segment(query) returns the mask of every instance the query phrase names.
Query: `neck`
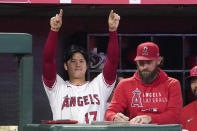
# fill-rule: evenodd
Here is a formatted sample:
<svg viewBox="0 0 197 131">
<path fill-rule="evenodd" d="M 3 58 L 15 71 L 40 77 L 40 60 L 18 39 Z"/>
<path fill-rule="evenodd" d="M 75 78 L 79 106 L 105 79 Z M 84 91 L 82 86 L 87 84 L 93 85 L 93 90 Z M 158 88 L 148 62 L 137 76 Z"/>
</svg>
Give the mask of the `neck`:
<svg viewBox="0 0 197 131">
<path fill-rule="evenodd" d="M 70 79 L 69 82 L 74 85 L 77 86 L 82 85 L 86 83 L 85 79 Z"/>
</svg>

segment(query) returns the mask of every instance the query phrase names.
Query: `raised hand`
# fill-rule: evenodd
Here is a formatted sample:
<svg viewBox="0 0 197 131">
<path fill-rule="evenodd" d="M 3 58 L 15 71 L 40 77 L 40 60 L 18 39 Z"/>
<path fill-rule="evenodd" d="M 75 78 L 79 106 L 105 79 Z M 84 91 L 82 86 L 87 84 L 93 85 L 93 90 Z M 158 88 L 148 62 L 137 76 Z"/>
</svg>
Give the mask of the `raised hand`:
<svg viewBox="0 0 197 131">
<path fill-rule="evenodd" d="M 57 15 L 55 16 L 50 19 L 50 24 L 52 32 L 53 31 L 58 32 L 61 27 L 62 23 L 63 10 L 61 8 L 59 14 L 55 14 Z"/>
<path fill-rule="evenodd" d="M 112 11 L 114 10 L 111 10 L 109 15 L 108 22 L 109 26 L 109 30 L 110 32 L 118 30 L 117 29 L 119 24 L 120 16 L 117 14 Z"/>
</svg>

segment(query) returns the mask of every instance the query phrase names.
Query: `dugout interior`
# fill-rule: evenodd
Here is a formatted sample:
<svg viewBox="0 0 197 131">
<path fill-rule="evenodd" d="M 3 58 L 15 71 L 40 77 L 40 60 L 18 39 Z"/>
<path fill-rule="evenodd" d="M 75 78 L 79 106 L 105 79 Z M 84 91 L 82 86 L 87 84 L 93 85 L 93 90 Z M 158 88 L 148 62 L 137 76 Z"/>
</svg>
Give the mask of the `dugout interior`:
<svg viewBox="0 0 197 131">
<path fill-rule="evenodd" d="M 75 41 L 87 48 L 90 52 L 90 46 L 95 46 L 101 52 L 106 52 L 105 48 L 108 38 L 108 27 L 107 20 L 110 9 L 114 9 L 121 17 L 120 23 L 118 31 L 119 35 L 119 41 L 121 49 L 120 60 L 118 74 L 121 76 L 128 77 L 132 75 L 136 68 L 135 65 L 129 56 L 134 57 L 136 47 L 140 42 L 149 41 L 154 41 L 159 44 L 161 55 L 165 58 L 163 69 L 167 71 L 168 75 L 177 78 L 181 82 L 184 104 L 188 104 L 193 98 L 189 89 L 188 82 L 183 79 L 187 76 L 192 65 L 196 64 L 197 58 L 197 54 L 196 50 L 197 46 L 197 5 L 58 5 L 52 4 L 48 5 L 44 4 L 0 4 L 0 18 L 1 32 L 9 32 L 28 33 L 32 35 L 33 41 L 32 47 L 33 51 L 34 63 L 33 67 L 34 71 L 33 94 L 33 123 L 40 123 L 41 120 L 52 119 L 52 116 L 48 100 L 43 87 L 41 79 L 42 67 L 42 53 L 47 36 L 50 28 L 49 23 L 50 18 L 58 12 L 61 7 L 64 11 L 63 20 L 63 24 L 59 34 L 57 53 L 56 57 L 58 73 L 64 77 L 63 60 L 63 49 L 67 47 L 65 43 L 70 43 L 71 41 Z M 16 73 L 17 69 L 17 61 L 15 56 L 7 54 L 0 54 L 0 67 L 1 71 L 0 78 L 0 93 L 1 98 L 0 115 L 1 116 L 0 123 L 2 125 L 18 125 L 18 120 L 17 115 L 19 107 L 16 99 L 18 90 L 16 87 L 17 85 L 17 77 Z M 88 72 L 88 77 L 91 78 L 101 71 L 98 69 L 90 69 Z"/>
</svg>

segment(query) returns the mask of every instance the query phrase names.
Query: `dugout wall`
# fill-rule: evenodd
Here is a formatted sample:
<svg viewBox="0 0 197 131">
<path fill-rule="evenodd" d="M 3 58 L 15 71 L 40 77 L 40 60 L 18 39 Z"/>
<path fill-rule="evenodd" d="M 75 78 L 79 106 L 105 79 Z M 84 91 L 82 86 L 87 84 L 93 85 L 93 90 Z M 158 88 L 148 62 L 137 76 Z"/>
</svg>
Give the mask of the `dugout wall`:
<svg viewBox="0 0 197 131">
<path fill-rule="evenodd" d="M 32 48 L 32 37 L 30 34 L 20 33 L 0 33 L 0 53 L 7 54 L 15 54 L 18 60 L 18 79 L 17 77 L 18 82 L 18 86 L 14 88 L 18 88 L 18 99 L 18 106 L 19 114 L 17 115 L 19 120 L 18 124 L 19 126 L 19 130 L 22 131 L 23 129 L 23 125 L 28 123 L 32 123 L 33 116 L 32 114 L 33 110 L 32 103 L 33 95 L 32 91 L 33 83 L 33 63 Z M 0 76 L 0 77 L 4 77 L 2 76 Z M 5 64 L 7 63 L 2 63 Z"/>
</svg>

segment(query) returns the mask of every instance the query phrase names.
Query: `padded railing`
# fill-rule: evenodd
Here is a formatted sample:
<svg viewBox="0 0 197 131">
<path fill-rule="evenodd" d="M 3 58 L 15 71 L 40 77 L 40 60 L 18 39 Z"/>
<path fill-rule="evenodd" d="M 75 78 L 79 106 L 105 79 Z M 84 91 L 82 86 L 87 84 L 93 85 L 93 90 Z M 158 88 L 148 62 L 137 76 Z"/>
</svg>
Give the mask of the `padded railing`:
<svg viewBox="0 0 197 131">
<path fill-rule="evenodd" d="M 33 111 L 32 103 L 33 95 L 32 91 L 33 87 L 33 56 L 31 55 L 32 53 L 32 37 L 30 34 L 22 33 L 0 33 L 0 53 L 3 53 L 16 54 L 17 57 L 18 55 L 19 63 L 19 79 L 18 77 L 19 85 L 19 131 L 23 131 L 23 128 L 25 124 L 31 124 L 33 119 Z"/>
</svg>

